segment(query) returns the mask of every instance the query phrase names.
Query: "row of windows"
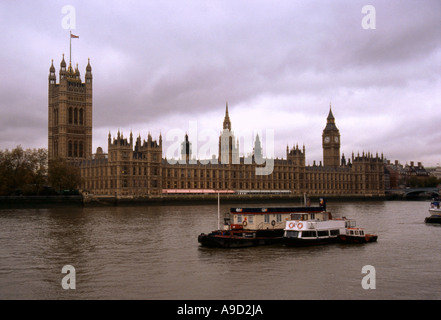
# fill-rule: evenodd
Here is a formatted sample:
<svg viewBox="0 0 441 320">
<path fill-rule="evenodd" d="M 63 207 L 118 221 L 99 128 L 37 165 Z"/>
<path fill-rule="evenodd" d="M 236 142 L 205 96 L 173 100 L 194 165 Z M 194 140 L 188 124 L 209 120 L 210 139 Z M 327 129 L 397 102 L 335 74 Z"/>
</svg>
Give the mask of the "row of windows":
<svg viewBox="0 0 441 320">
<path fill-rule="evenodd" d="M 86 180 L 83 184 L 83 188 L 88 190 L 101 189 L 117 189 L 117 180 L 113 179 L 97 180 L 93 179 L 91 180 Z M 123 179 L 121 182 L 121 187 L 125 188 L 129 187 L 134 188 L 143 188 L 145 189 L 149 187 L 152 188 L 157 188 L 159 185 L 158 181 L 156 180 L 149 181 L 144 179 L 140 180 L 132 179 L 134 180 Z"/>
<path fill-rule="evenodd" d="M 270 215 L 271 214 L 265 214 L 264 217 L 264 223 L 270 223 L 270 219 L 272 222 Z M 254 222 L 254 215 L 247 215 L 247 222 L 251 224 Z M 276 221 L 277 223 L 281 223 L 282 221 L 282 214 L 275 214 Z M 242 215 L 238 215 L 237 218 L 238 223 L 242 223 L 243 221 Z"/>
<path fill-rule="evenodd" d="M 67 97 L 70 102 L 72 101 L 73 102 L 85 102 L 85 100 L 86 100 L 84 95 L 70 95 Z"/>
<path fill-rule="evenodd" d="M 170 180 L 169 177 L 163 177 L 163 183 L 166 188 L 179 188 L 186 189 L 211 188 L 222 189 L 226 188 L 253 189 L 296 189 L 305 187 L 309 189 L 311 193 L 320 192 L 324 189 L 329 190 L 341 190 L 339 191 L 351 190 L 354 188 L 354 183 L 328 183 L 324 182 L 310 183 L 305 184 L 301 181 L 290 180 L 280 181 L 275 180 L 243 181 L 232 180 L 228 175 L 229 171 L 212 171 L 210 170 L 197 172 L 201 175 L 200 179 L 184 180 L 180 179 Z M 120 173 L 125 176 L 157 176 L 160 172 L 159 167 L 135 166 L 124 166 L 120 167 L 114 166 L 106 166 L 102 167 L 95 167 L 83 168 L 83 176 L 89 177 L 104 176 L 110 175 L 111 176 L 118 174 L 118 170 L 121 170 Z M 75 143 L 69 145 L 69 155 L 82 157 L 82 143 L 81 140 L 76 148 Z M 370 188 L 374 189 L 378 187 L 376 184 L 360 183 L 355 184 L 359 189 Z M 211 178 L 217 178 L 215 181 Z"/>
<path fill-rule="evenodd" d="M 192 182 L 188 181 L 163 181 L 163 185 L 168 189 L 219 189 L 256 189 L 260 190 L 275 189 L 284 189 L 286 190 L 294 188 L 294 184 L 292 183 L 253 183 L 221 181 L 211 181 L 196 181 Z"/>
<path fill-rule="evenodd" d="M 71 124 L 83 125 L 85 121 L 85 112 L 83 108 L 79 108 L 75 107 L 76 108 L 70 107 L 69 106 L 68 113 L 68 123 Z"/>
<path fill-rule="evenodd" d="M 84 146 L 83 141 L 71 141 L 71 139 L 68 143 L 68 157 L 84 157 Z"/>
<path fill-rule="evenodd" d="M 340 233 L 339 229 L 334 229 L 330 230 L 323 230 L 315 231 L 317 230 L 311 231 L 300 231 L 292 230 L 286 231 L 286 237 L 291 238 L 312 238 L 323 237 L 336 236 L 340 234 Z"/>
<path fill-rule="evenodd" d="M 199 178 L 197 177 L 204 178 L 204 177 L 211 178 L 236 178 L 243 179 L 258 178 L 257 177 L 253 166 L 252 170 L 246 171 L 239 171 L 239 172 L 232 170 L 233 171 L 213 170 L 198 170 L 196 169 L 192 170 L 180 169 L 164 169 L 164 176 L 171 177 L 191 178 L 192 177 Z M 273 179 L 295 179 L 295 173 L 275 172 L 271 175 L 259 176 L 262 178 L 266 177 L 267 178 L 271 177 Z"/>
<path fill-rule="evenodd" d="M 350 179 L 350 175 L 348 174 L 342 174 L 324 173 L 306 173 L 306 179 L 309 180 L 309 179 L 314 180 L 318 180 L 337 181 L 349 181 Z"/>
<path fill-rule="evenodd" d="M 68 108 L 68 124 L 84 125 L 85 123 L 85 112 L 83 108 L 75 108 L 72 107 Z M 59 112 L 58 108 L 54 108 L 53 111 L 53 125 L 57 126 L 59 123 Z"/>
<path fill-rule="evenodd" d="M 122 165 L 120 173 L 124 175 L 143 176 L 147 176 L 148 174 L 155 175 L 159 175 L 159 169 L 160 168 L 156 167 L 134 166 L 135 167 L 123 166 Z M 83 168 L 83 175 L 88 176 L 106 176 L 110 174 L 112 176 L 118 173 L 118 166 L 108 166 L 104 167 L 102 166 L 100 167 L 93 167 Z"/>
<path fill-rule="evenodd" d="M 160 159 L 160 155 L 159 157 L 158 153 L 151 153 L 149 157 L 148 154 L 144 153 L 142 153 L 142 157 L 140 154 L 138 159 L 140 159 L 149 160 L 153 162 L 158 162 Z M 124 160 L 128 160 L 130 159 L 129 156 L 131 152 L 125 151 L 124 151 L 120 153 L 121 155 L 121 159 Z M 117 156 L 118 152 L 110 152 L 109 155 L 109 159 L 115 161 L 119 160 L 118 159 Z"/>
<path fill-rule="evenodd" d="M 259 176 L 255 175 L 255 172 L 243 172 L 216 170 L 189 170 L 167 169 L 163 169 L 163 177 L 173 178 L 193 178 L 200 178 L 237 179 L 247 179 L 272 180 L 277 180 L 278 175 L 265 175 Z M 148 171 L 147 166 L 132 166 L 125 165 L 121 167 L 121 173 L 128 175 L 147 175 Z M 100 170 L 100 175 L 107 174 L 105 169 L 103 173 L 103 167 L 99 168 L 87 168 L 87 175 L 95 174 L 95 170 Z M 160 171 L 158 166 L 149 166 L 149 173 L 153 175 L 159 175 Z M 297 176 L 293 173 L 286 175 L 279 175 L 279 179 L 292 180 Z M 116 174 L 116 166 L 110 166 L 110 175 Z"/>
<path fill-rule="evenodd" d="M 79 82 L 68 82 L 68 88 L 74 89 L 77 88 L 82 88 L 84 87 L 83 83 Z"/>
</svg>

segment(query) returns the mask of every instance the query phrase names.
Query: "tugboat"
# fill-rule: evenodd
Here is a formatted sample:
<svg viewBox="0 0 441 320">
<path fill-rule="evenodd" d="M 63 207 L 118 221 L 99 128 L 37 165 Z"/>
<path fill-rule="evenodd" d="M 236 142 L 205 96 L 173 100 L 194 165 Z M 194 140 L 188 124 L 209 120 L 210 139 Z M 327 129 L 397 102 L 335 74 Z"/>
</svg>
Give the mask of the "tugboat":
<svg viewBox="0 0 441 320">
<path fill-rule="evenodd" d="M 338 238 L 339 242 L 344 243 L 363 243 L 374 242 L 377 240 L 378 236 L 375 234 L 365 233 L 365 231 L 363 228 L 359 228 L 355 226 L 355 221 L 353 220 L 350 220 L 346 221 L 346 228 L 345 233 L 339 235 Z"/>
<path fill-rule="evenodd" d="M 219 229 L 207 234 L 203 233 L 198 236 L 198 241 L 202 246 L 207 247 L 234 248 L 240 248 L 264 245 L 280 244 L 284 237 L 284 232 L 285 221 L 295 214 L 300 215 L 317 214 L 325 210 L 324 200 L 322 200 L 319 206 L 291 207 L 250 208 L 231 208 L 229 213 L 231 218 L 225 218 L 224 226 L 223 230 Z"/>
<path fill-rule="evenodd" d="M 441 213 L 440 202 L 440 198 L 435 198 L 433 199 L 432 199 L 430 208 L 429 209 L 430 216 L 425 218 L 425 223 L 441 223 Z"/>
</svg>

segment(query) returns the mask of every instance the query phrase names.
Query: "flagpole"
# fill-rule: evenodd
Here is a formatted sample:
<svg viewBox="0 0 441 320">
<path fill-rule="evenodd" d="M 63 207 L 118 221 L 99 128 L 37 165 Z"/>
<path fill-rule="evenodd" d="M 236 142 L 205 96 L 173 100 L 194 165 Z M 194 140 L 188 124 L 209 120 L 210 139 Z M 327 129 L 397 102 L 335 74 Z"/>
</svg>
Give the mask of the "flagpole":
<svg viewBox="0 0 441 320">
<path fill-rule="evenodd" d="M 71 65 L 71 41 L 72 37 L 71 30 L 70 31 L 70 55 L 69 59 L 70 63 L 69 65 Z"/>
<path fill-rule="evenodd" d="M 218 190 L 218 230 L 220 230 L 220 194 Z"/>
</svg>

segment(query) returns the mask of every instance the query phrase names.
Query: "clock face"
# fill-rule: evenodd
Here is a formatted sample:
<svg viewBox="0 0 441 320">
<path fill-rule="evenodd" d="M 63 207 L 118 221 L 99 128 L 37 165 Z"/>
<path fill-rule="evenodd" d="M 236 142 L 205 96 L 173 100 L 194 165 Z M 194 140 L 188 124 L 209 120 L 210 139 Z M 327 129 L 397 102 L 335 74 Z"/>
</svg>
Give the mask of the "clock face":
<svg viewBox="0 0 441 320">
<path fill-rule="evenodd" d="M 337 136 L 334 138 L 334 140 L 337 144 L 339 140 L 339 138 Z"/>
<path fill-rule="evenodd" d="M 330 137 L 328 136 L 327 136 L 324 138 L 324 142 L 327 143 L 331 142 L 330 141 Z"/>
</svg>

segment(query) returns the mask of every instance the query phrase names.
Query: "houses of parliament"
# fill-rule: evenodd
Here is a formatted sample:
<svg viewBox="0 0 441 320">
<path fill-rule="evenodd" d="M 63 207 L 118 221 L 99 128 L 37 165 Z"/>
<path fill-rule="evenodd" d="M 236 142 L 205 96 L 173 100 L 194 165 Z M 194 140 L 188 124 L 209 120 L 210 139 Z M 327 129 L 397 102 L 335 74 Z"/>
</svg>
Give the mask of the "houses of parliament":
<svg viewBox="0 0 441 320">
<path fill-rule="evenodd" d="M 154 140 L 149 133 L 147 139 L 133 136 L 131 132 L 128 138 L 118 131 L 113 137 L 110 132 L 107 141 L 107 154 L 99 146 L 93 155 L 92 148 L 93 77 L 90 60 L 86 66 L 84 83 L 81 78 L 78 66 L 74 69 L 69 61 L 68 67 L 63 56 L 58 75 L 58 82 L 53 60 L 49 70 L 48 117 L 48 154 L 49 160 L 64 158 L 80 169 L 82 181 L 81 191 L 98 196 L 113 196 L 119 198 L 160 198 L 175 194 L 214 192 L 226 192 L 240 194 L 286 194 L 292 196 L 301 196 L 306 193 L 311 196 L 347 196 L 370 197 L 384 196 L 384 163 L 383 155 L 379 156 L 368 153 L 353 155 L 348 160 L 340 152 L 340 133 L 330 108 L 322 134 L 323 162 L 311 165 L 305 165 L 305 147 L 286 147 L 286 158 L 274 159 L 271 174 L 256 175 L 256 168 L 262 167 L 262 161 L 255 161 L 262 156 L 262 149 L 259 137 L 256 138 L 251 159 L 239 155 L 239 149 L 235 139 L 227 103 L 219 143 L 218 161 L 208 163 L 199 160 L 191 161 L 191 144 L 187 135 L 182 143 L 181 154 L 181 161 L 173 164 L 163 158 L 163 151 L 162 135 Z"/>
</svg>

